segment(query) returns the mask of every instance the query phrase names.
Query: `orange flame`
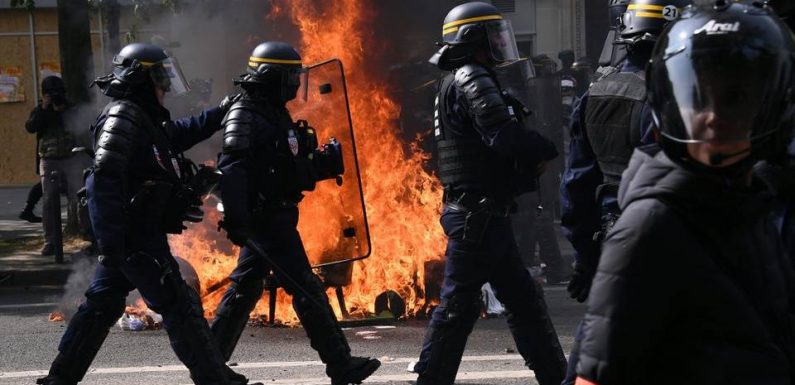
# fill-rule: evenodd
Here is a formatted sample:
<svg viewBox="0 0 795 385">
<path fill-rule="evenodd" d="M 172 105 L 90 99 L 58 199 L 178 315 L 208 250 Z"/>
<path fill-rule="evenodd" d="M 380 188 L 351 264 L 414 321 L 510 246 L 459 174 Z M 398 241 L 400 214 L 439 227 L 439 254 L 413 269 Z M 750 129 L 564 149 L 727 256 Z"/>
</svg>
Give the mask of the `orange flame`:
<svg viewBox="0 0 795 385">
<path fill-rule="evenodd" d="M 49 314 L 48 319 L 51 322 L 61 322 L 65 320 L 65 316 L 62 312 L 58 311 L 54 311 Z"/>
<path fill-rule="evenodd" d="M 372 254 L 370 258 L 354 264 L 351 284 L 344 288 L 346 305 L 352 314 L 363 315 L 374 312 L 372 306 L 376 296 L 387 290 L 395 290 L 405 301 L 410 316 L 424 305 L 425 262 L 443 258 L 445 239 L 438 222 L 441 188 L 437 180 L 422 169 L 423 163 L 430 157 L 413 144 L 407 152 L 397 133 L 400 107 L 389 95 L 385 77 L 367 66 L 368 59 L 378 52 L 366 51 L 364 47 L 380 47 L 383 42 L 376 42 L 371 32 L 375 17 L 371 2 L 360 0 L 289 0 L 275 0 L 270 17 L 281 16 L 283 8 L 301 32 L 300 51 L 306 63 L 320 62 L 335 57 L 341 59 L 345 67 L 352 115 L 372 242 Z M 172 238 L 172 247 L 175 254 L 187 259 L 199 273 L 202 284 L 202 293 L 206 315 L 211 316 L 224 290 L 207 291 L 211 288 L 216 289 L 234 267 L 237 250 L 229 247 L 213 227 L 219 218 L 217 212 L 210 210 L 204 226 L 195 226 L 181 236 Z M 299 228 L 311 261 L 316 264 L 322 255 L 335 245 L 339 230 L 318 222 L 314 215 L 320 207 L 336 206 L 333 183 L 321 182 L 302 204 Z M 289 323 L 296 321 L 289 299 L 282 292 L 278 298 L 276 318 Z M 267 314 L 267 293 L 251 315 Z M 317 130 L 324 140 L 323 126 Z"/>
</svg>

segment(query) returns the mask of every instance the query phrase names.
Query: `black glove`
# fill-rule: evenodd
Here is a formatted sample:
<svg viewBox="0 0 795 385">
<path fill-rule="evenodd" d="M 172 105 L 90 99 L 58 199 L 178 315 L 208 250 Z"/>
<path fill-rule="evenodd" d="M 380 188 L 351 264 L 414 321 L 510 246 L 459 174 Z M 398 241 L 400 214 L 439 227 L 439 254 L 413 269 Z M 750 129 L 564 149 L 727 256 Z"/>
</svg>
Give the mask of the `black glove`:
<svg viewBox="0 0 795 385">
<path fill-rule="evenodd" d="M 238 94 L 228 95 L 220 102 L 219 107 L 224 113 L 228 112 L 228 111 L 234 103 L 238 101 L 242 96 L 242 95 L 243 94 L 239 93 Z"/>
<path fill-rule="evenodd" d="M 221 228 L 225 229 L 227 233 L 227 238 L 234 244 L 241 247 L 245 246 L 246 242 L 251 239 L 253 234 L 248 226 L 236 226 L 230 225 L 224 221 L 218 221 L 219 232 Z"/>
<path fill-rule="evenodd" d="M 572 298 L 581 303 L 585 302 L 588 297 L 596 269 L 595 264 L 589 264 L 579 261 L 575 261 L 573 268 L 573 274 L 567 288 L 571 298 Z"/>
</svg>

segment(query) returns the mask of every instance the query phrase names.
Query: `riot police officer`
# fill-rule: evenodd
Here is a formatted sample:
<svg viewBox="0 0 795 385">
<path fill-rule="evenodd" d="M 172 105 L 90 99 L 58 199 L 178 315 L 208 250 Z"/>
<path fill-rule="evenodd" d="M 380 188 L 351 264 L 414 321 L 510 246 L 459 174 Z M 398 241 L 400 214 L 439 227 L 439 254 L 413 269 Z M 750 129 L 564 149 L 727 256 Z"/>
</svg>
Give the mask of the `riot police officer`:
<svg viewBox="0 0 795 385">
<path fill-rule="evenodd" d="M 615 44 L 621 30 L 622 22 L 622 16 L 626 11 L 630 0 L 608 0 L 608 15 L 611 24 L 606 37 L 600 57 L 598 62 L 599 66 L 595 72 L 594 77 L 594 82 L 605 75 L 620 69 L 626 57 L 626 45 L 620 44 Z"/>
<path fill-rule="evenodd" d="M 601 241 L 620 215 L 617 199 L 619 183 L 634 148 L 654 141 L 650 108 L 646 102 L 645 69 L 656 39 L 670 20 L 674 19 L 690 0 L 631 0 L 622 19 L 621 31 L 615 43 L 625 46 L 627 56 L 621 70 L 608 73 L 592 85 L 589 90 L 576 104 L 573 112 L 569 152 L 561 185 L 562 229 L 576 251 L 574 274 L 568 288 L 571 297 L 580 302 L 586 301 L 601 249 Z M 567 383 L 573 383 L 578 348 L 582 333 L 578 326 L 570 360 Z"/>
<path fill-rule="evenodd" d="M 435 137 L 438 154 L 439 177 L 444 188 L 444 205 L 441 222 L 448 239 L 444 280 L 441 292 L 441 302 L 434 312 L 428 328 L 419 362 L 413 368 L 419 374 L 418 385 L 452 385 L 463 354 L 466 341 L 480 313 L 480 288 L 486 281 L 490 283 L 497 297 L 506 306 L 508 323 L 519 351 L 542 385 L 559 384 L 565 371 L 565 360 L 541 292 L 520 260 L 509 216 L 513 209 L 515 195 L 536 189 L 535 179 L 543 171 L 545 163 L 558 155 L 554 145 L 534 131 L 525 129 L 521 122 L 525 108 L 502 89 L 493 71 L 495 65 L 519 59 L 511 25 L 492 4 L 471 1 L 455 7 L 446 15 L 443 28 L 443 47 L 429 60 L 442 70 L 451 72 L 441 81 L 435 107 Z"/>
<path fill-rule="evenodd" d="M 313 190 L 318 181 L 336 178 L 344 172 L 339 144 L 331 143 L 319 151 L 315 131 L 303 121 L 294 122 L 285 104 L 295 98 L 301 82 L 302 63 L 300 55 L 291 45 L 281 42 L 265 42 L 255 48 L 248 61 L 247 73 L 235 82 L 244 89 L 244 96 L 233 105 L 223 121 L 224 141 L 218 164 L 223 174 L 221 181 L 221 194 L 224 205 L 224 218 L 222 223 L 230 240 L 241 247 L 237 266 L 231 275 L 232 283 L 218 307 L 212 331 L 225 359 L 230 358 L 252 310 L 263 294 L 263 280 L 271 270 L 293 300 L 294 309 L 314 348 L 326 366 L 326 372 L 334 385 L 360 383 L 381 366 L 377 359 L 350 356 L 350 348 L 330 306 L 322 283 L 312 271 L 297 227 L 299 211 L 297 206 L 303 197 L 303 192 Z"/>
<path fill-rule="evenodd" d="M 88 207 L 100 254 L 96 273 L 86 293 L 86 299 L 72 319 L 60 342 L 59 353 L 52 364 L 48 375 L 36 383 L 48 385 L 73 385 L 82 380 L 112 326 L 123 315 L 127 293 L 137 287 L 149 308 L 161 314 L 174 352 L 189 370 L 194 383 L 202 385 L 246 384 L 247 380 L 227 367 L 211 335 L 198 294 L 180 278 L 178 264 L 168 248 L 167 233 L 181 233 L 184 220 L 201 221 L 200 201 L 197 193 L 184 185 L 188 170 L 179 153 L 210 136 L 220 128 L 228 99 L 220 106 L 206 110 L 200 116 L 173 121 L 162 103 L 166 92 L 184 92 L 185 85 L 176 61 L 155 45 L 135 43 L 126 46 L 113 58 L 114 72 L 94 81 L 103 93 L 113 99 L 104 109 L 92 127 L 96 157 L 86 180 Z"/>
<path fill-rule="evenodd" d="M 790 30 L 762 2 L 696 1 L 661 35 L 647 70 L 648 97 L 659 134 L 659 145 L 637 148 L 621 182 L 620 205 L 624 210 L 604 246 L 588 304 L 578 383 L 613 385 L 648 384 L 795 384 L 795 303 L 793 267 L 780 246 L 770 218 L 770 195 L 761 183 L 750 175 L 755 162 L 781 159 L 791 138 L 795 107 L 792 96 L 795 85 L 792 69 L 795 64 L 795 41 Z"/>
</svg>

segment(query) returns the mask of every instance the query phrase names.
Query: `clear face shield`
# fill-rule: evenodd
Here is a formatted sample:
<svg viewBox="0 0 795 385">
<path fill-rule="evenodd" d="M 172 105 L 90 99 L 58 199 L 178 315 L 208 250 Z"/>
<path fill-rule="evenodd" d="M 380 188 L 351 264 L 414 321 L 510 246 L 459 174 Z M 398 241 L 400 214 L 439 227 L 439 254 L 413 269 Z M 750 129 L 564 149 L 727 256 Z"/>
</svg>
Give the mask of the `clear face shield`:
<svg viewBox="0 0 795 385">
<path fill-rule="evenodd" d="M 485 23 L 485 27 L 492 57 L 497 63 L 511 63 L 519 60 L 519 54 L 517 45 L 511 22 L 507 20 L 498 20 Z"/>
<path fill-rule="evenodd" d="M 155 85 L 162 90 L 169 92 L 174 96 L 186 93 L 191 89 L 186 81 L 180 66 L 176 58 L 170 57 L 149 67 L 149 73 Z"/>
<path fill-rule="evenodd" d="M 778 74 L 787 70 L 778 54 L 746 47 L 726 47 L 722 49 L 692 50 L 686 54 L 677 54 L 665 60 L 667 79 L 658 78 L 657 82 L 665 82 L 657 86 L 671 96 L 660 116 L 655 116 L 659 126 L 661 119 L 665 129 L 661 130 L 661 134 L 672 140 L 687 144 L 692 156 L 703 163 L 715 166 L 726 165 L 725 160 L 750 152 L 752 142 L 769 135 L 775 128 L 770 122 L 772 107 L 782 102 L 771 96 L 779 94 Z M 680 122 L 671 121 L 671 117 L 679 115 Z"/>
</svg>

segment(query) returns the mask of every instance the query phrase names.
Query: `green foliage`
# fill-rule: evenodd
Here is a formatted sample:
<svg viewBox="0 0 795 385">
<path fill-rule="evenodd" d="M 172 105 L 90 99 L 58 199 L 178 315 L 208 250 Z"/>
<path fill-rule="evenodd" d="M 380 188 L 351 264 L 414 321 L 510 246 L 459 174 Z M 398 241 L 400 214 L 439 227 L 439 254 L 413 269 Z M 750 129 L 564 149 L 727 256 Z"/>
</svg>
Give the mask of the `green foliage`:
<svg viewBox="0 0 795 385">
<path fill-rule="evenodd" d="M 10 5 L 12 8 L 17 7 L 23 7 L 28 9 L 29 10 L 35 8 L 35 0 L 11 0 Z"/>
<path fill-rule="evenodd" d="M 164 7 L 175 13 L 179 13 L 182 8 L 182 2 L 179 0 L 133 0 L 134 14 L 139 18 L 149 23 L 151 12 L 157 7 Z"/>
<path fill-rule="evenodd" d="M 124 37 L 125 43 L 126 44 L 130 44 L 137 41 L 137 29 L 136 25 L 131 25 L 130 29 L 127 32 Z"/>
</svg>

